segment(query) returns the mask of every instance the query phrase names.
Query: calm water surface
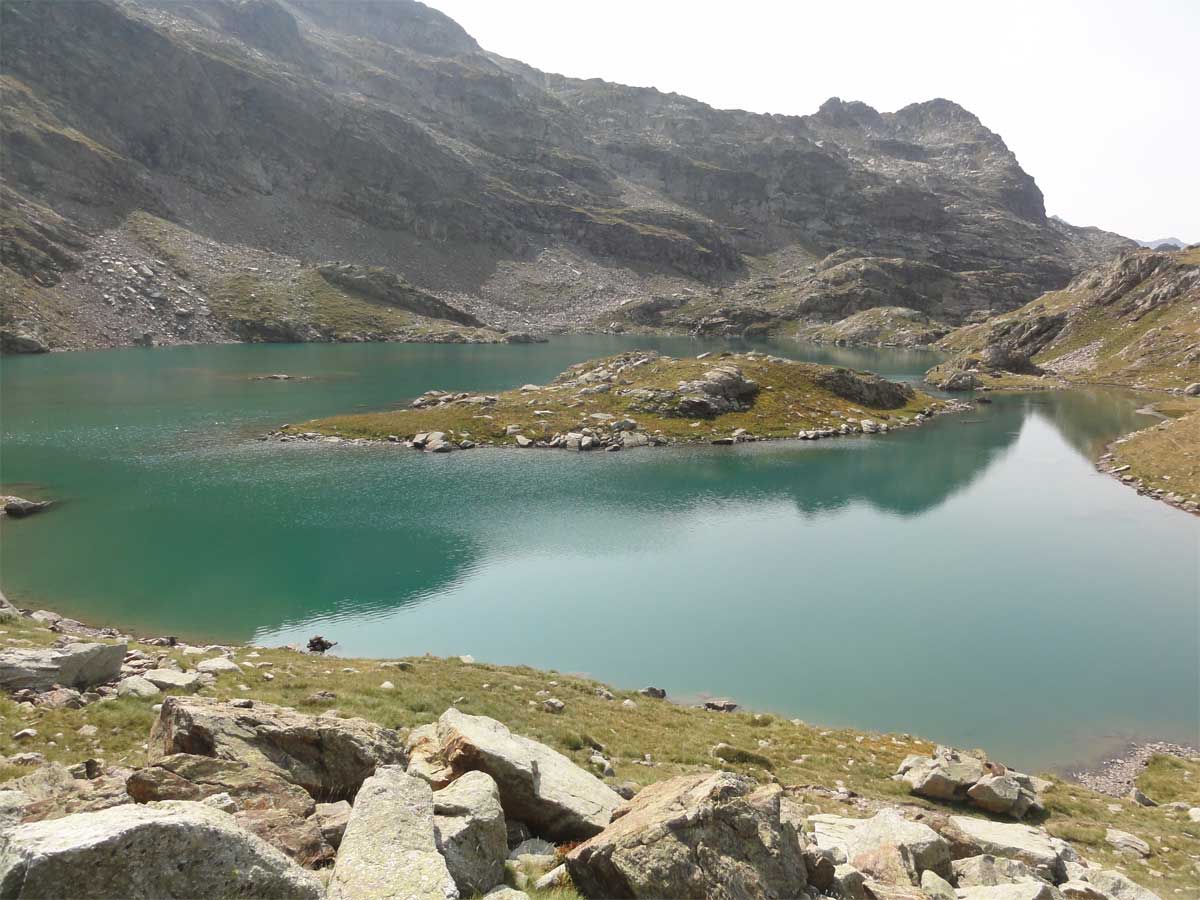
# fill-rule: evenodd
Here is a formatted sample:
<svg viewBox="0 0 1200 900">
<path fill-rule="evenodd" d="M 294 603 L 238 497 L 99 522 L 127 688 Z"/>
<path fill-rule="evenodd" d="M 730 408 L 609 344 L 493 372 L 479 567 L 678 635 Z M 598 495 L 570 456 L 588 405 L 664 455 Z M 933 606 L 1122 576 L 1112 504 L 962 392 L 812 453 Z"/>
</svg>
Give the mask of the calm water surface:
<svg viewBox="0 0 1200 900">
<path fill-rule="evenodd" d="M 1094 471 L 1087 456 L 1104 440 L 1148 422 L 1131 395 L 1098 391 L 1002 398 L 977 412 L 885 437 L 583 455 L 492 450 L 431 457 L 395 448 L 338 448 L 260 443 L 254 438 L 269 427 L 336 412 L 402 405 L 425 389 L 497 389 L 548 379 L 575 361 L 636 346 L 686 354 L 718 346 L 681 339 L 574 337 L 534 346 L 307 345 L 202 347 L 0 359 L 3 487 L 16 493 L 57 498 L 57 509 L 29 520 L 1 523 L 0 582 L 12 601 L 153 632 L 278 643 L 325 633 L 348 655 L 473 654 L 477 659 L 585 672 L 626 687 L 661 684 L 677 697 L 726 694 L 752 706 L 831 725 L 907 731 L 967 746 L 982 746 L 1015 764 L 1042 767 L 1093 758 L 1132 736 L 1200 741 L 1200 521 L 1139 496 Z M 916 378 L 931 362 L 921 354 L 776 345 L 783 355 L 873 369 L 891 377 Z M 250 376 L 279 371 L 311 379 L 265 383 Z"/>
</svg>

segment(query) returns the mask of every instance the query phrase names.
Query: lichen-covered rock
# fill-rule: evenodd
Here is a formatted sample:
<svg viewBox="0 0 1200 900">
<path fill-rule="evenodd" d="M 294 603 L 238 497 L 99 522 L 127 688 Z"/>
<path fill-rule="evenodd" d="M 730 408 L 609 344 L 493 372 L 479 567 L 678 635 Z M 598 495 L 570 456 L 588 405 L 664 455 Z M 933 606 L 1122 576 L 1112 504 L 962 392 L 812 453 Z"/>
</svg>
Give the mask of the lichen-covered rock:
<svg viewBox="0 0 1200 900">
<path fill-rule="evenodd" d="M 1137 884 L 1123 874 L 1114 870 L 1088 871 L 1088 882 L 1100 889 L 1112 900 L 1160 900 L 1159 895 Z"/>
<path fill-rule="evenodd" d="M 404 753 L 399 733 L 362 719 L 307 715 L 261 702 L 245 707 L 213 699 L 196 697 L 167 697 L 152 731 L 149 752 L 151 763 L 177 752 L 237 761 L 274 772 L 307 790 L 317 800 L 328 801 L 352 797 L 364 780 L 380 766 L 404 763 Z"/>
<path fill-rule="evenodd" d="M 952 876 L 950 845 L 934 830 L 923 824 L 906 819 L 894 810 L 885 808 L 869 819 L 857 819 L 827 815 L 813 815 L 808 820 L 816 846 L 833 853 L 872 879 L 884 882 L 919 885 L 922 872 L 931 871 L 948 881 Z"/>
<path fill-rule="evenodd" d="M 1051 836 L 1043 829 L 1016 823 L 1005 823 L 965 816 L 951 816 L 948 822 L 982 853 L 1018 860 L 1029 866 L 1039 878 L 1055 883 L 1065 880 L 1065 861 L 1075 853 L 1064 842 Z"/>
<path fill-rule="evenodd" d="M 952 864 L 956 882 L 960 887 L 975 886 L 987 886 L 1037 880 L 1037 877 L 1029 866 L 1019 860 L 988 854 L 982 854 L 956 860 Z"/>
<path fill-rule="evenodd" d="M 230 815 L 195 802 L 173 801 L 152 806 L 128 805 L 14 827 L 0 853 L 0 896 L 16 898 L 121 898 L 155 900 L 164 897 L 212 898 L 263 897 L 319 900 L 323 894 L 320 881 L 259 838 L 239 827 Z"/>
<path fill-rule="evenodd" d="M 384 766 L 364 782 L 356 798 L 329 883 L 327 900 L 456 900 L 460 895 L 435 842 L 433 792 L 427 783 L 406 773 L 399 766 Z"/>
<path fill-rule="evenodd" d="M 486 892 L 504 880 L 504 862 L 508 855 L 507 830 L 498 789 L 494 780 L 484 772 L 467 772 L 447 787 L 434 794 L 434 822 L 436 843 L 460 892 L 465 896 Z"/>
<path fill-rule="evenodd" d="M 154 764 L 135 771 L 127 779 L 126 788 L 131 798 L 140 803 L 163 800 L 199 800 L 221 793 L 228 793 L 239 809 L 281 809 L 301 818 L 311 815 L 315 807 L 312 797 L 302 788 L 292 783 L 275 771 L 252 766 L 244 762 L 180 753 L 159 758 Z"/>
<path fill-rule="evenodd" d="M 319 822 L 313 817 L 301 818 L 285 809 L 238 809 L 231 814 L 240 826 L 253 833 L 306 868 L 319 868 L 333 861 L 336 851 L 323 835 Z"/>
<path fill-rule="evenodd" d="M 780 816 L 781 789 L 775 785 L 758 788 L 751 779 L 724 772 L 681 776 L 648 786 L 619 810 L 610 826 L 566 855 L 573 884 L 588 897 L 786 898 L 800 896 L 806 887 L 806 875 L 798 835 Z"/>
<path fill-rule="evenodd" d="M 21 690 L 47 691 L 57 686 L 85 689 L 117 680 L 120 675 L 127 648 L 127 644 L 71 643 L 63 647 L 39 648 L 6 648 L 0 651 L 0 688 L 10 692 Z"/>
<path fill-rule="evenodd" d="M 487 717 L 466 715 L 451 707 L 439 718 L 438 733 L 443 758 L 456 774 L 472 771 L 487 772 L 497 783 L 505 815 L 527 824 L 534 832 L 552 840 L 579 840 L 598 833 L 608 824 L 622 800 L 611 788 L 558 752 L 538 742 L 512 733 L 502 724 Z"/>
</svg>

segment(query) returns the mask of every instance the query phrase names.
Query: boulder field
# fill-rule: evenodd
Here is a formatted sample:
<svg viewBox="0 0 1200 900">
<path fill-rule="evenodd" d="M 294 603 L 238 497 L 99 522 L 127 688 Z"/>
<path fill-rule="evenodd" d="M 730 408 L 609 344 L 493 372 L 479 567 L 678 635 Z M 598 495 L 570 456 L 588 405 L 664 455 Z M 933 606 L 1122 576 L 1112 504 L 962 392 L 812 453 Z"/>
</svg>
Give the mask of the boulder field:
<svg viewBox="0 0 1200 900">
<path fill-rule="evenodd" d="M 0 894 L 6 897 L 153 897 L 393 898 L 526 897 L 524 890 L 571 889 L 588 898 L 782 898 L 831 896 L 867 900 L 1154 900 L 1155 895 L 1118 872 L 1090 865 L 1066 842 L 1036 826 L 935 812 L 909 804 L 881 805 L 868 818 L 809 812 L 794 789 L 727 771 L 704 771 L 668 778 L 622 796 L 594 775 L 541 742 L 513 733 L 499 721 L 449 708 L 415 740 L 360 719 L 306 714 L 256 701 L 174 696 L 166 698 L 150 738 L 148 765 L 134 771 L 82 774 L 96 784 L 86 804 L 62 804 L 77 779 L 55 766 L 44 767 L 0 794 Z M 901 774 L 917 791 L 956 801 L 992 776 L 979 759 L 941 747 L 932 759 L 906 759 Z M 1138 838 L 1120 831 L 1116 836 L 1132 847 Z"/>
<path fill-rule="evenodd" d="M 648 687 L 621 701 L 602 685 L 546 681 L 566 702 L 541 689 L 517 701 L 531 710 L 520 729 L 452 705 L 418 727 L 404 729 L 337 712 L 331 690 L 312 691 L 308 703 L 326 708 L 319 715 L 245 696 L 227 696 L 237 679 L 264 683 L 304 660 L 329 665 L 319 654 L 294 653 L 292 663 L 270 651 L 191 647 L 162 639 L 81 642 L 74 630 L 96 631 L 44 610 L 24 616 L 62 631 L 48 633 L 5 605 L 8 646 L 0 645 L 0 671 L 11 673 L 3 708 L 35 725 L 11 731 L 8 742 L 44 751 L 10 754 L 4 763 L 17 774 L 0 787 L 0 897 L 408 898 L 517 900 L 551 890 L 561 898 L 850 898 L 854 900 L 1167 900 L 1139 883 L 1181 855 L 1171 828 L 1190 829 L 1200 809 L 1142 798 L 1134 808 L 1167 824 L 1151 829 L 1150 819 L 1115 815 L 1081 843 L 1050 814 L 1059 784 L 1023 774 L 972 752 L 945 747 L 907 757 L 872 798 L 846 788 L 782 782 L 771 756 L 782 725 L 799 732 L 808 726 L 735 711 L 735 701 L 715 700 L 694 711 L 667 702 L 663 688 Z M 722 741 L 704 757 L 665 770 L 645 752 L 632 759 L 622 743 L 662 719 L 684 722 L 745 745 L 745 729 L 762 736 L 753 751 Z M 69 767 L 58 760 L 65 745 L 85 746 L 137 708 L 145 744 L 113 765 L 91 756 Z M 453 669 L 453 697 L 478 673 L 493 682 L 504 670 L 463 657 Z M 379 669 L 416 691 L 420 660 L 378 663 Z M 412 703 L 416 696 L 389 680 L 378 686 L 384 702 Z M 120 689 L 136 679 L 154 691 L 146 697 Z M 524 692 L 512 672 L 503 694 Z M 546 743 L 566 733 L 560 745 L 585 765 Z M 598 705 L 582 719 L 574 715 L 590 701 Z M 579 728 L 606 735 L 607 748 Z M 835 756 L 855 752 L 839 743 Z"/>
</svg>

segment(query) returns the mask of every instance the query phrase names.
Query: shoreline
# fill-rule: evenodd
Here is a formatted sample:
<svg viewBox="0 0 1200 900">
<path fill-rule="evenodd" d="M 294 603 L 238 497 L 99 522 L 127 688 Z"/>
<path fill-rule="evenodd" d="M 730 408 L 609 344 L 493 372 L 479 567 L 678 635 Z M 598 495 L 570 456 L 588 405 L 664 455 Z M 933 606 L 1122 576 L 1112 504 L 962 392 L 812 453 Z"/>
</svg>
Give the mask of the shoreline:
<svg viewBox="0 0 1200 900">
<path fill-rule="evenodd" d="M 195 646 L 223 652 L 242 650 L 287 650 L 307 657 L 349 662 L 362 660 L 386 664 L 393 657 L 341 656 L 336 653 L 315 653 L 297 643 L 272 646 L 242 640 L 231 641 L 209 640 L 197 633 L 153 635 L 116 625 L 92 625 L 50 609 L 20 607 L 10 602 L 0 589 L 0 613 L 8 610 L 55 633 L 83 640 L 125 640 L 132 644 L 165 648 Z M 1040 770 L 1106 795 L 1126 799 L 1140 770 L 1153 755 L 1163 754 L 1185 759 L 1200 757 L 1200 748 L 1147 737 L 1129 739 L 1122 753 L 1103 760 L 1057 764 Z M 677 707 L 741 712 L 774 718 L 800 720 L 779 712 L 747 707 L 725 695 L 690 692 L 679 694 L 664 692 L 660 700 Z M 547 675 L 564 674 L 610 685 L 605 676 L 548 669 L 524 664 L 507 665 L 480 660 L 482 664 L 500 668 L 527 669 Z M 802 720 L 810 727 L 829 731 L 848 730 L 863 733 L 884 733 L 868 726 L 854 725 L 833 726 Z M 616 691 L 644 693 L 658 688 L 624 688 L 617 686 Z M 477 662 L 472 656 L 452 656 L 443 658 Z M 939 742 L 914 734 L 913 739 L 932 744 Z M 395 659 L 417 658 L 412 655 Z M 720 707 L 707 706 L 710 702 Z"/>
<path fill-rule="evenodd" d="M 1134 740 L 1128 741 L 1121 753 L 1085 768 L 1065 767 L 1060 769 L 1063 778 L 1103 794 L 1121 799 L 1129 799 L 1136 786 L 1136 778 L 1154 755 L 1171 756 L 1186 760 L 1200 758 L 1200 748 L 1168 741 Z"/>
<path fill-rule="evenodd" d="M 938 416 L 969 412 L 975 409 L 975 404 L 955 398 L 947 398 L 942 406 L 930 407 L 908 422 L 878 423 L 868 417 L 856 425 L 840 430 L 830 428 L 801 430 L 797 434 L 782 436 L 741 433 L 739 428 L 725 438 L 668 438 L 651 434 L 644 443 L 628 446 L 619 443 L 571 446 L 562 434 L 563 441 L 531 441 L 527 444 L 503 444 L 491 442 L 466 442 L 469 446 L 455 446 L 453 450 L 496 449 L 567 450 L 579 452 L 599 451 L 612 452 L 628 449 L 667 447 L 728 446 L 740 444 L 815 440 L 883 434 L 915 427 Z M 430 449 L 425 445 L 434 443 L 433 436 L 444 432 L 417 433 L 412 440 L 391 434 L 387 439 L 367 438 L 348 438 L 316 431 L 302 432 L 283 431 L 286 426 L 258 436 L 258 442 L 317 444 L 381 447 L 394 446 L 434 453 L 450 451 Z"/>
</svg>

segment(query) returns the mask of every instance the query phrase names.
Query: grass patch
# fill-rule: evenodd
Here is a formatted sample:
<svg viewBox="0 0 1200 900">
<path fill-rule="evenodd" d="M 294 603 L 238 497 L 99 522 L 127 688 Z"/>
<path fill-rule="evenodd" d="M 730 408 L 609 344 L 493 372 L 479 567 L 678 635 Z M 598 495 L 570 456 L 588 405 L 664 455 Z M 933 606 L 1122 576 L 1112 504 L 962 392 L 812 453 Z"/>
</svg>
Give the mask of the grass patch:
<svg viewBox="0 0 1200 900">
<path fill-rule="evenodd" d="M 1139 432 L 1112 446 L 1112 452 L 1117 466 L 1129 466 L 1128 474 L 1135 476 L 1147 487 L 1181 494 L 1190 499 L 1200 501 L 1200 400 L 1187 404 L 1192 411 Z M 1182 401 L 1176 401 L 1173 406 L 1175 412 L 1179 412 Z"/>
<path fill-rule="evenodd" d="M 516 732 L 552 746 L 586 769 L 593 748 L 602 749 L 616 770 L 616 779 L 647 784 L 679 774 L 728 769 L 762 780 L 767 769 L 784 785 L 843 785 L 865 797 L 946 811 L 946 807 L 908 794 L 906 785 L 889 779 L 905 755 L 932 753 L 933 744 L 910 736 L 845 729 L 824 729 L 801 722 L 747 712 L 721 713 L 641 697 L 637 692 L 612 690 L 612 701 L 598 695 L 599 682 L 577 675 L 424 656 L 398 661 L 313 656 L 285 649 L 241 647 L 234 655 L 244 672 L 223 674 L 200 694 L 222 698 L 247 697 L 317 715 L 334 707 L 340 716 L 359 716 L 392 728 L 407 729 L 433 722 L 449 706 L 500 720 Z M 1076 845 L 1085 857 L 1108 867 L 1120 864 L 1131 877 L 1166 897 L 1176 890 L 1194 897 L 1200 881 L 1192 860 L 1200 855 L 1200 825 L 1189 823 L 1184 811 L 1142 807 L 1057 780 L 1046 794 L 1048 829 Z M 97 756 L 109 765 L 142 766 L 157 698 L 124 698 L 96 703 L 74 711 L 21 707 L 0 696 L 0 754 L 35 751 L 66 765 Z M 1195 799 L 1200 764 L 1164 758 L 1153 762 L 1139 783 L 1155 800 Z M 1155 853 L 1145 864 L 1119 856 L 1103 839 L 1108 826 L 1130 831 L 1151 843 Z M 0 622 L 0 643 L 21 646 L 49 644 L 56 636 L 29 619 Z M 189 669 L 201 659 L 176 649 L 143 646 L 145 653 L 170 657 Z M 805 803 L 821 811 L 847 814 L 844 804 L 816 794 L 805 796 Z M 566 704 L 562 714 L 545 713 L 536 692 L 547 689 Z M 752 749 L 714 760 L 712 750 L 719 743 Z M 0 782 L 29 772 L 26 767 L 2 766 Z M 37 728 L 37 737 L 17 742 L 10 735 L 23 727 Z M 336 693 L 331 703 L 308 699 L 317 689 Z M 555 891 L 538 896 L 573 899 L 574 893 Z M 97 727 L 93 738 L 78 735 L 84 724 Z M 391 680 L 394 690 L 379 687 Z"/>
</svg>

